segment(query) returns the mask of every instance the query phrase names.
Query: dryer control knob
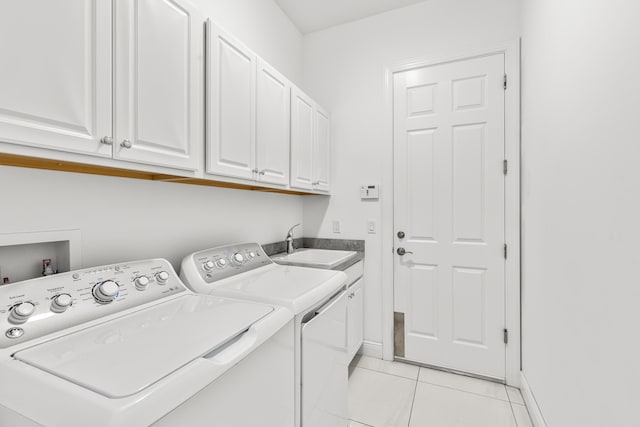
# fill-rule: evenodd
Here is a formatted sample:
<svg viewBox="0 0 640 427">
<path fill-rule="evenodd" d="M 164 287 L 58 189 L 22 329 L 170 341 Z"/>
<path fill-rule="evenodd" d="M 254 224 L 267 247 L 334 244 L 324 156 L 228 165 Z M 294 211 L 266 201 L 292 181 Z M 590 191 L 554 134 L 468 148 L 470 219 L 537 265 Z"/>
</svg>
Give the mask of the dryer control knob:
<svg viewBox="0 0 640 427">
<path fill-rule="evenodd" d="M 161 271 L 155 275 L 155 278 L 157 282 L 159 285 L 163 285 L 166 284 L 169 279 L 169 274 L 165 271 Z"/>
<path fill-rule="evenodd" d="M 24 302 L 14 306 L 10 311 L 9 322 L 15 324 L 20 324 L 26 322 L 30 316 L 34 313 L 35 309 L 35 305 L 30 302 Z"/>
<path fill-rule="evenodd" d="M 119 286 L 115 281 L 107 280 L 96 285 L 93 289 L 93 294 L 94 298 L 97 302 L 102 304 L 106 304 L 110 303 L 115 300 L 118 294 L 119 290 Z"/>
<path fill-rule="evenodd" d="M 255 258 L 256 254 L 255 256 L 255 252 L 252 251 L 248 253 L 248 258 L 251 259 Z"/>
<path fill-rule="evenodd" d="M 149 278 L 146 276 L 138 276 L 134 281 L 135 286 L 138 290 L 143 291 L 147 288 L 150 282 Z"/>
<path fill-rule="evenodd" d="M 211 271 L 215 266 L 214 262 L 210 260 L 207 261 L 202 264 L 202 266 L 203 270 L 207 271 Z"/>
<path fill-rule="evenodd" d="M 238 252 L 234 254 L 233 254 L 231 258 L 232 265 L 233 264 L 237 266 L 241 265 L 244 261 L 244 258 L 242 254 Z"/>
<path fill-rule="evenodd" d="M 56 296 L 52 299 L 50 308 L 53 312 L 57 313 L 61 313 L 65 311 L 69 307 L 72 305 L 72 297 L 68 294 L 64 293 Z"/>
<path fill-rule="evenodd" d="M 224 259 L 218 259 L 215 264 L 217 268 L 221 269 L 224 268 L 227 264 L 226 260 Z"/>
</svg>

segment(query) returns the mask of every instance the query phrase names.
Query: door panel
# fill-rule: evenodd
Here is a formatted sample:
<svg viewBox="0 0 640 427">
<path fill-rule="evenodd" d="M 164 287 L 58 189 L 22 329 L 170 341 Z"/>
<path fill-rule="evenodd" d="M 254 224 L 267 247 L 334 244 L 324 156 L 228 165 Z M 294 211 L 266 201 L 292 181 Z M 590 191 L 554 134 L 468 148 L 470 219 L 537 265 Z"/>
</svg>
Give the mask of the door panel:
<svg viewBox="0 0 640 427">
<path fill-rule="evenodd" d="M 504 178 L 502 167 L 504 156 L 504 91 L 502 87 L 505 60 L 501 54 L 420 68 L 398 73 L 394 76 L 394 232 L 405 231 L 405 238 L 396 238 L 396 246 L 408 250 L 405 256 L 395 255 L 394 279 L 395 311 L 405 313 L 405 358 L 419 362 L 497 378 L 505 377 L 505 348 L 502 338 L 504 323 Z"/>
<path fill-rule="evenodd" d="M 4 2 L 0 20 L 0 57 L 4 59 L 0 71 L 0 134 L 5 142 L 111 157 L 111 146 L 99 143 L 101 138 L 112 134 L 111 97 L 111 7 L 109 2 L 97 0 L 80 0 L 69 2 L 53 2 L 46 0 Z"/>
<path fill-rule="evenodd" d="M 114 145 L 115 157 L 131 161 L 195 170 L 198 159 L 195 153 L 195 146 L 203 138 L 200 130 L 201 72 L 201 41 L 200 32 L 202 21 L 187 2 L 172 0 L 121 0 L 116 3 L 116 129 Z M 123 143 L 127 139 L 131 144 Z"/>
<path fill-rule="evenodd" d="M 209 25 L 209 62 L 207 70 L 209 80 L 207 144 L 207 172 L 227 176 L 249 179 L 254 179 L 256 124 L 256 55 L 223 30 L 215 25 Z"/>
<path fill-rule="evenodd" d="M 330 121 L 328 113 L 316 107 L 315 116 L 315 167 L 314 180 L 316 184 L 315 189 L 319 191 L 329 192 L 330 188 Z"/>
<path fill-rule="evenodd" d="M 289 180 L 290 127 L 291 86 L 287 79 L 262 60 L 258 60 L 257 91 L 257 143 L 256 147 L 258 179 L 263 182 L 287 186 Z"/>
<path fill-rule="evenodd" d="M 313 189 L 313 170 L 314 146 L 313 142 L 314 138 L 314 102 L 296 88 L 292 88 L 291 121 L 291 187 L 303 189 Z"/>
</svg>

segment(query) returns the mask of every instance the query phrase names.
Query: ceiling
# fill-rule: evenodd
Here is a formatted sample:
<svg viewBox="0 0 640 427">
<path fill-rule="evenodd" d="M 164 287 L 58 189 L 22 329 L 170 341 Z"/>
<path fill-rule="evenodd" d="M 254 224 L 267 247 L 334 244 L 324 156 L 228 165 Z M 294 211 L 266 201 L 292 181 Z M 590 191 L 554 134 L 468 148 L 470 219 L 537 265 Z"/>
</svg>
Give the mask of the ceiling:
<svg viewBox="0 0 640 427">
<path fill-rule="evenodd" d="M 303 34 L 309 33 L 391 10 L 417 3 L 425 0 L 274 0 Z"/>
</svg>

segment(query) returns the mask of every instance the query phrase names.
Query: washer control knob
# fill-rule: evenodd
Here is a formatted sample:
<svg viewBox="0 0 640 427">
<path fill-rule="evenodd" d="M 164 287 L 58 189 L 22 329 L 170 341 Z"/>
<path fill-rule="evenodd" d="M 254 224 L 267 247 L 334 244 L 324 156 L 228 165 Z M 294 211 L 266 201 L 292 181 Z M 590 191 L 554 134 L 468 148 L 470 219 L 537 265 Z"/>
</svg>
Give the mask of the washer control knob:
<svg viewBox="0 0 640 427">
<path fill-rule="evenodd" d="M 231 261 L 233 265 L 239 266 L 244 262 L 244 258 L 242 254 L 238 252 L 231 256 Z"/>
<path fill-rule="evenodd" d="M 62 313 L 68 309 L 72 304 L 72 297 L 68 294 L 64 293 L 56 296 L 52 299 L 50 308 L 52 312 L 58 313 Z"/>
<path fill-rule="evenodd" d="M 221 258 L 216 261 L 215 264 L 217 268 L 221 269 L 227 266 L 227 261 L 226 260 Z"/>
<path fill-rule="evenodd" d="M 255 252 L 252 251 L 248 253 L 248 258 L 251 259 L 255 258 L 256 254 L 255 256 Z"/>
<path fill-rule="evenodd" d="M 207 271 L 211 271 L 216 265 L 213 261 L 209 260 L 202 264 L 202 266 L 203 270 Z"/>
<path fill-rule="evenodd" d="M 155 275 L 155 278 L 157 282 L 159 285 L 163 285 L 166 284 L 169 279 L 169 274 L 165 271 L 161 271 Z"/>
<path fill-rule="evenodd" d="M 16 305 L 10 310 L 9 322 L 15 324 L 20 324 L 26 322 L 30 316 L 34 313 L 35 309 L 35 305 L 30 302 L 24 302 Z"/>
<path fill-rule="evenodd" d="M 111 303 L 113 301 L 117 298 L 119 290 L 119 286 L 115 281 L 107 280 L 96 285 L 93 289 L 93 294 L 94 298 L 98 303 L 105 304 Z"/>
<path fill-rule="evenodd" d="M 146 289 L 150 282 L 149 278 L 146 276 L 138 276 L 134 281 L 135 286 L 138 290 L 142 291 L 146 290 Z"/>
</svg>

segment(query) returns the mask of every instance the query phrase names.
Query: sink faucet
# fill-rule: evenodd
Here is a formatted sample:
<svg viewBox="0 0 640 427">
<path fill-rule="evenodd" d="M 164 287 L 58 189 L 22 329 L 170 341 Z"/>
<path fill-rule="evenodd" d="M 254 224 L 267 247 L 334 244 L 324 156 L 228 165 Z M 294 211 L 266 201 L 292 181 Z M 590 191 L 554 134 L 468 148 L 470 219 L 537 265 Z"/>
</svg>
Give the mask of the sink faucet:
<svg viewBox="0 0 640 427">
<path fill-rule="evenodd" d="M 295 250 L 293 246 L 293 232 L 294 228 L 302 224 L 298 223 L 291 227 L 288 232 L 286 237 L 287 253 L 290 254 L 294 253 Z"/>
</svg>

